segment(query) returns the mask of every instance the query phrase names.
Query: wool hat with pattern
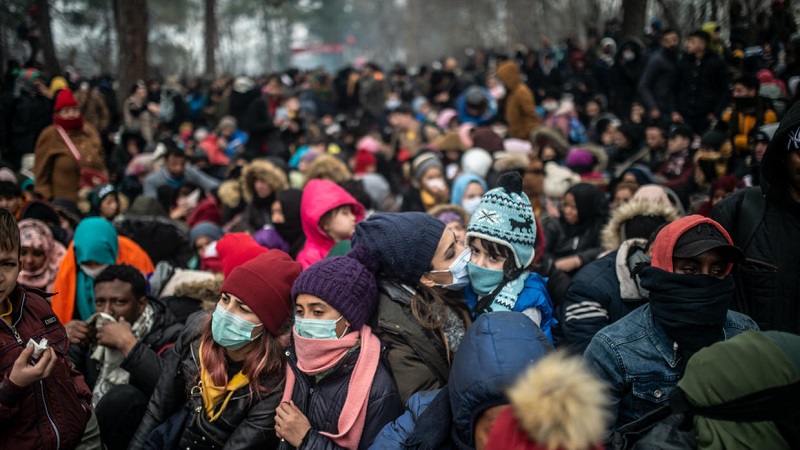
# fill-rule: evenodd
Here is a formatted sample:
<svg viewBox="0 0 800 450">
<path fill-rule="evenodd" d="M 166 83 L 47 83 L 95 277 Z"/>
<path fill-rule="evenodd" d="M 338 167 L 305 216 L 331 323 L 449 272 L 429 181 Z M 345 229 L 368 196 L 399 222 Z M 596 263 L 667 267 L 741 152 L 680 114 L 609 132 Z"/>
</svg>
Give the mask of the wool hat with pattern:
<svg viewBox="0 0 800 450">
<path fill-rule="evenodd" d="M 534 246 L 536 235 L 536 223 L 530 201 L 526 194 L 522 192 L 522 176 L 516 172 L 507 172 L 498 179 L 498 187 L 489 191 L 483 196 L 477 209 L 471 218 L 467 231 L 466 237 L 468 242 L 473 238 L 480 238 L 511 248 L 515 261 L 515 266 L 519 269 L 527 267 L 531 264 L 534 258 Z"/>
<path fill-rule="evenodd" d="M 292 260 L 290 256 L 279 250 L 270 250 L 234 268 L 225 279 L 220 291 L 234 295 L 244 302 L 258 317 L 269 331 L 276 336 L 280 335 L 283 324 L 293 315 L 293 305 L 291 296 L 292 286 L 302 269 L 300 264 Z"/>
<path fill-rule="evenodd" d="M 355 246 L 347 255 L 324 259 L 312 265 L 302 272 L 293 285 L 291 292 L 293 302 L 302 294 L 312 295 L 324 301 L 339 312 L 350 324 L 352 330 L 359 330 L 365 324 L 376 308 L 378 297 L 378 291 L 375 276 L 379 268 L 379 263 L 365 246 Z"/>
<path fill-rule="evenodd" d="M 361 245 L 366 247 L 378 261 L 380 265 L 380 271 L 390 277 L 415 286 L 422 275 L 430 270 L 431 263 L 445 228 L 445 224 L 431 215 L 419 212 L 406 212 L 404 213 L 376 213 L 366 220 L 357 224 L 351 240 L 354 246 Z"/>
</svg>

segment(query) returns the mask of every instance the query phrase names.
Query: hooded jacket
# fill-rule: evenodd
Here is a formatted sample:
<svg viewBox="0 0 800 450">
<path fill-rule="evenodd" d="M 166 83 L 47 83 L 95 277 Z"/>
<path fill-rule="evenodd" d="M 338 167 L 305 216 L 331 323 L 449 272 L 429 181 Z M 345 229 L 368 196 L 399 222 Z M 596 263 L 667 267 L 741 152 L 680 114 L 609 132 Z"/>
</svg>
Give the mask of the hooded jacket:
<svg viewBox="0 0 800 450">
<path fill-rule="evenodd" d="M 505 100 L 505 118 L 508 124 L 508 133 L 510 137 L 526 140 L 530 139 L 531 132 L 539 126 L 541 119 L 536 112 L 536 107 L 532 92 L 521 80 L 521 72 L 519 66 L 513 61 L 506 61 L 497 68 L 497 76 L 508 91 Z"/>
<path fill-rule="evenodd" d="M 356 218 L 356 224 L 364 219 L 365 213 L 364 207 L 340 186 L 326 180 L 310 180 L 304 189 L 301 201 L 301 212 L 302 228 L 306 238 L 305 246 L 299 253 L 297 259 L 305 269 L 316 262 L 325 258 L 335 244 L 334 240 L 320 227 L 319 221 L 325 213 L 340 206 L 351 205 Z"/>
<path fill-rule="evenodd" d="M 584 358 L 597 375 L 606 381 L 612 397 L 612 409 L 615 419 L 612 430 L 638 419 L 659 408 L 668 404 L 669 396 L 685 370 L 686 360 L 677 349 L 675 342 L 655 320 L 650 305 L 646 304 L 614 323 L 600 330 L 591 340 L 584 354 Z M 663 229 L 652 244 L 653 254 L 651 267 L 673 273 L 673 250 L 677 241 L 687 231 L 698 224 L 709 224 L 720 231 L 728 243 L 732 242 L 726 231 L 712 220 L 698 215 L 694 215 L 672 223 Z M 749 317 L 729 310 L 722 324 L 723 341 L 750 329 L 759 329 Z M 733 265 L 729 265 L 725 274 L 730 272 Z"/>
<path fill-rule="evenodd" d="M 796 143 L 792 138 L 800 128 L 800 103 L 796 103 L 783 119 L 765 153 L 762 163 L 761 186 L 738 191 L 721 201 L 714 207 L 711 216 L 730 232 L 735 244 L 745 253 L 746 261 L 738 266 L 734 274 L 737 286 L 734 309 L 749 315 L 764 329 L 800 333 L 800 269 L 800 212 L 800 205 L 791 198 L 786 159 L 790 149 L 796 151 Z"/>
<path fill-rule="evenodd" d="M 625 223 L 637 216 L 657 216 L 662 218 L 668 223 L 672 222 L 680 217 L 678 212 L 672 207 L 665 203 L 641 200 L 634 199 L 618 208 L 613 212 L 609 221 L 603 229 L 601 233 L 601 238 L 602 246 L 608 251 L 612 251 L 617 250 L 624 241 L 628 239 L 625 235 Z"/>
<path fill-rule="evenodd" d="M 482 412 L 489 408 L 508 403 L 505 391 L 527 368 L 552 350 L 552 346 L 547 338 L 535 324 L 523 314 L 514 312 L 494 312 L 481 315 L 468 330 L 454 358 L 448 386 L 440 390 L 420 392 L 409 399 L 406 413 L 394 422 L 387 425 L 376 439 L 372 449 L 475 449 L 474 427 L 475 422 Z"/>
</svg>

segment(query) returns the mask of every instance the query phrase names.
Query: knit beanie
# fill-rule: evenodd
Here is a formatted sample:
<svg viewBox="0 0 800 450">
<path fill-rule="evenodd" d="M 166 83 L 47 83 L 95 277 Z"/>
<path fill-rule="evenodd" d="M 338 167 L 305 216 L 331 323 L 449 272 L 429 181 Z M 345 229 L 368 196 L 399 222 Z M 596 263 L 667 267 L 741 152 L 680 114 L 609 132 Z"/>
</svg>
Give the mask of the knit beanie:
<svg viewBox="0 0 800 450">
<path fill-rule="evenodd" d="M 466 173 L 472 173 L 478 175 L 485 180 L 492 166 L 493 158 L 489 152 L 481 148 L 473 148 L 468 150 L 462 155 L 461 162 L 462 170 Z"/>
<path fill-rule="evenodd" d="M 224 233 L 222 229 L 215 223 L 208 221 L 202 221 L 190 229 L 190 243 L 193 247 L 197 239 L 201 237 L 206 237 L 213 241 L 217 241 L 223 237 Z"/>
<path fill-rule="evenodd" d="M 290 256 L 280 250 L 270 250 L 236 267 L 226 276 L 220 291 L 236 296 L 246 304 L 258 317 L 272 335 L 276 336 L 280 335 L 282 326 L 293 314 L 293 304 L 291 296 L 292 285 L 300 274 L 302 269 L 300 264 L 292 260 Z"/>
<path fill-rule="evenodd" d="M 222 264 L 223 274 L 226 278 L 233 269 L 253 259 L 257 256 L 268 251 L 267 249 L 261 246 L 249 235 L 245 233 L 229 233 L 218 241 L 216 246 L 217 252 Z"/>
<path fill-rule="evenodd" d="M 367 150 L 359 150 L 356 152 L 355 161 L 354 174 L 358 175 L 366 173 L 368 167 L 377 165 L 377 160 L 374 154 Z"/>
<path fill-rule="evenodd" d="M 113 193 L 117 193 L 117 190 L 115 186 L 111 184 L 105 184 L 94 189 L 90 192 L 88 198 L 92 212 L 99 212 L 100 205 L 104 198 L 109 195 Z"/>
<path fill-rule="evenodd" d="M 62 109 L 72 107 L 77 107 L 79 106 L 72 93 L 69 89 L 63 89 L 58 93 L 53 110 L 54 112 L 58 112 Z"/>
<path fill-rule="evenodd" d="M 344 316 L 351 325 L 351 329 L 358 330 L 365 324 L 376 308 L 378 297 L 377 285 L 375 277 L 380 264 L 365 246 L 357 246 L 346 255 L 324 259 L 312 265 L 302 272 L 295 282 L 291 292 L 293 302 L 302 294 L 312 295 L 321 299 Z"/>
<path fill-rule="evenodd" d="M 353 246 L 361 245 L 366 247 L 379 262 L 381 272 L 392 278 L 415 286 L 422 275 L 430 270 L 432 260 L 445 229 L 445 224 L 431 215 L 419 212 L 406 212 L 404 213 L 377 213 L 356 225 L 355 231 L 351 239 Z"/>
<path fill-rule="evenodd" d="M 507 172 L 498 179 L 498 187 L 489 191 L 483 196 L 477 209 L 471 218 L 467 231 L 466 237 L 468 242 L 473 238 L 481 238 L 507 247 L 512 250 L 517 268 L 526 268 L 532 263 L 534 256 L 534 246 L 536 235 L 536 224 L 531 204 L 526 194 L 522 192 L 522 176 L 516 172 Z"/>
<path fill-rule="evenodd" d="M 429 152 L 420 155 L 415 158 L 412 164 L 412 176 L 416 181 L 421 182 L 422 179 L 427 171 L 432 168 L 438 168 L 443 171 L 443 166 L 440 160 L 436 154 Z"/>
</svg>

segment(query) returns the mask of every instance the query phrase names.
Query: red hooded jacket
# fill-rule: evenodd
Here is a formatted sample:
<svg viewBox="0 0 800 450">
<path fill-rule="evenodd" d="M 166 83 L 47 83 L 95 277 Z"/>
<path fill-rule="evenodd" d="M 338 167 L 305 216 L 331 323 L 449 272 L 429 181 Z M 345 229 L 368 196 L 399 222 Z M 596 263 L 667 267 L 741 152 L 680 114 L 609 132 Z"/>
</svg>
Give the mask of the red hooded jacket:
<svg viewBox="0 0 800 450">
<path fill-rule="evenodd" d="M 673 250 L 679 238 L 688 230 L 700 224 L 710 224 L 719 230 L 730 245 L 734 245 L 732 240 L 728 233 L 720 224 L 713 220 L 699 215 L 692 215 L 677 220 L 669 224 L 659 232 L 653 244 L 653 254 L 651 266 L 661 269 L 668 272 L 673 272 Z M 734 264 L 729 264 L 726 270 L 726 276 L 729 274 Z"/>
</svg>

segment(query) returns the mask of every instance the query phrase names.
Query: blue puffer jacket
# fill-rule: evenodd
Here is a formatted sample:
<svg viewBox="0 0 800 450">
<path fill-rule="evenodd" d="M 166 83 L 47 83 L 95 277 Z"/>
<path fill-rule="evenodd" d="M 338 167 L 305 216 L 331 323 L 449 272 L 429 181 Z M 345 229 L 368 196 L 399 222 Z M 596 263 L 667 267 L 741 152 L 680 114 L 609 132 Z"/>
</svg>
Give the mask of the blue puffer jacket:
<svg viewBox="0 0 800 450">
<path fill-rule="evenodd" d="M 370 449 L 473 449 L 475 445 L 473 432 L 474 422 L 485 409 L 507 403 L 504 391 L 528 367 L 553 349 L 552 344 L 537 326 L 523 314 L 515 312 L 494 312 L 481 315 L 468 330 L 454 359 L 448 386 L 439 390 L 417 393 L 408 400 L 406 413 L 398 419 L 384 427 Z"/>
</svg>

